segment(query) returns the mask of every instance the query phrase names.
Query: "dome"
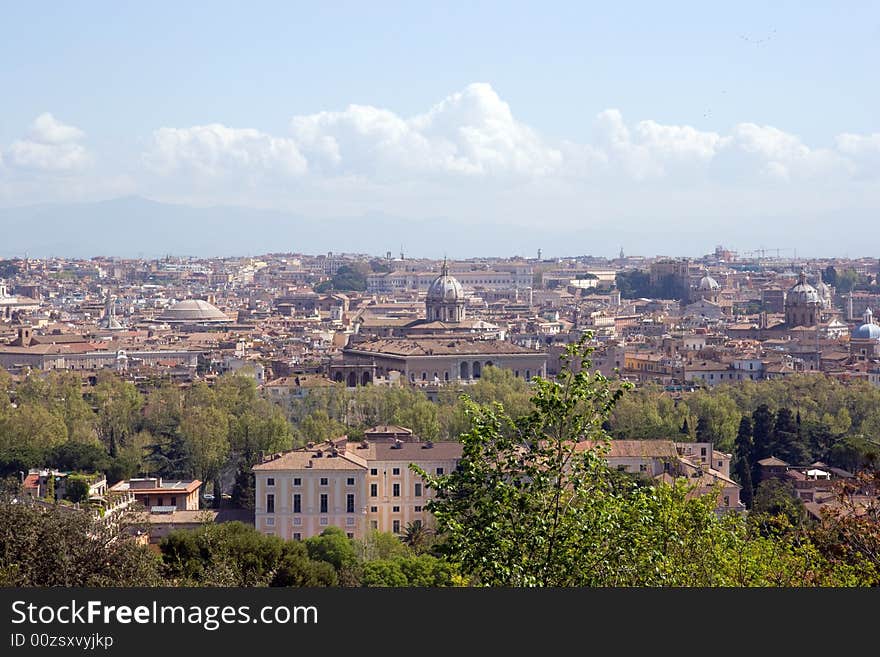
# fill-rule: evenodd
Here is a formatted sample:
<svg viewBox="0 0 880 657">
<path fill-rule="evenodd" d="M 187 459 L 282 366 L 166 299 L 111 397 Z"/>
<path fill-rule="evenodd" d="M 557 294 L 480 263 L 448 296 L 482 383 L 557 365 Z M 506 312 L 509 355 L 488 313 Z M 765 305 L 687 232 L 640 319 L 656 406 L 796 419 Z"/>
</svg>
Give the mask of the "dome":
<svg viewBox="0 0 880 657">
<path fill-rule="evenodd" d="M 873 314 L 870 308 L 866 310 L 864 317 L 864 323 L 860 326 L 854 329 L 851 334 L 851 338 L 856 339 L 867 339 L 880 340 L 880 326 L 873 323 Z"/>
<path fill-rule="evenodd" d="M 158 317 L 159 320 L 174 323 L 174 322 L 183 323 L 226 322 L 230 320 L 225 314 L 213 305 L 203 300 L 189 299 L 174 304 Z"/>
<path fill-rule="evenodd" d="M 787 292 L 786 299 L 786 305 L 793 305 L 802 306 L 812 304 L 821 304 L 819 294 L 815 288 L 806 282 L 806 276 L 804 272 L 801 272 L 798 282 Z"/>
<path fill-rule="evenodd" d="M 704 291 L 715 290 L 721 289 L 719 283 L 707 273 L 700 281 L 699 285 L 699 289 Z"/>
<path fill-rule="evenodd" d="M 427 301 L 464 301 L 464 292 L 462 286 L 454 277 L 449 274 L 447 265 L 444 261 L 440 276 L 433 281 L 429 287 L 427 294 Z"/>
</svg>

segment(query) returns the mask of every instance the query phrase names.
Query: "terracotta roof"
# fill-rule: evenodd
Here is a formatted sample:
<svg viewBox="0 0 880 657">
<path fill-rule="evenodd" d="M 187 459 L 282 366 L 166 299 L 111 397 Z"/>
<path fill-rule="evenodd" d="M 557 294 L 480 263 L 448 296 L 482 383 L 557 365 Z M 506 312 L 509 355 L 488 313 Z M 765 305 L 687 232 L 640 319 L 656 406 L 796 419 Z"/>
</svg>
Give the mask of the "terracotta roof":
<svg viewBox="0 0 880 657">
<path fill-rule="evenodd" d="M 759 460 L 757 465 L 764 466 L 788 466 L 789 464 L 773 456 L 767 458 Z"/>
<path fill-rule="evenodd" d="M 472 340 L 447 337 L 443 338 L 381 339 L 356 344 L 345 349 L 346 352 L 357 352 L 380 353 L 403 356 L 457 355 L 542 355 L 542 353 L 507 342 L 491 340 Z"/>
<path fill-rule="evenodd" d="M 462 454 L 463 446 L 457 442 L 443 441 L 445 442 L 420 442 L 402 443 L 396 446 L 392 443 L 380 443 L 374 445 L 373 456 L 370 460 L 385 461 L 405 461 L 410 462 L 432 460 L 441 460 L 460 459 Z"/>
<path fill-rule="evenodd" d="M 678 459 L 678 453 L 674 442 L 670 440 L 619 440 L 615 439 L 610 441 L 610 449 L 605 458 L 661 458 Z M 600 444 L 594 441 L 581 441 L 576 446 L 576 451 L 583 451 L 591 449 Z"/>
</svg>

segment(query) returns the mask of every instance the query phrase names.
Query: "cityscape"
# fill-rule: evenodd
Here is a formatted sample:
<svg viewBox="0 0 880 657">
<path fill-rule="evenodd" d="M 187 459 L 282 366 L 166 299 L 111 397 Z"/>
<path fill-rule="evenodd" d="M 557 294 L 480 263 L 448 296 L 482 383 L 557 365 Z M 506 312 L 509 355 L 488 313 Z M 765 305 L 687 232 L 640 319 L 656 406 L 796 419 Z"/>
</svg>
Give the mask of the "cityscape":
<svg viewBox="0 0 880 657">
<path fill-rule="evenodd" d="M 98 513 L 104 526 L 127 527 L 137 541 L 166 552 L 171 532 L 196 530 L 205 523 L 244 523 L 262 534 L 295 541 L 321 540 L 330 526 L 357 542 L 384 533 L 418 545 L 434 530 L 430 482 L 410 467 L 438 476 L 455 471 L 462 457 L 460 395 L 523 407 L 536 380 L 554 380 L 568 368 L 572 344 L 588 348 L 591 372 L 633 388 L 636 418 L 616 408 L 603 426 L 613 438 L 604 459 L 610 468 L 649 483 L 685 481 L 702 496 L 710 496 L 716 516 L 748 515 L 770 483 L 780 485 L 803 522 L 820 522 L 844 508 L 838 491 L 878 467 L 878 408 L 856 408 L 880 397 L 880 330 L 871 308 L 880 306 L 880 259 L 796 259 L 762 249 L 740 254 L 718 246 L 700 258 L 619 254 L 615 257 L 492 257 L 453 261 L 416 258 L 404 254 L 276 253 L 237 258 L 77 259 L 20 257 L 2 261 L 0 365 L 9 395 L 3 414 L 2 464 L 27 500 Z M 747 386 L 774 386 L 791 398 L 777 409 L 750 408 L 735 389 Z M 755 461 L 742 451 L 740 416 L 758 424 L 761 412 L 770 413 L 768 445 L 753 446 Z M 872 508 L 876 492 L 861 485 L 847 499 Z M 832 387 L 841 400 L 813 399 L 817 379 Z M 793 437 L 776 435 L 792 410 L 798 413 Z M 51 395 L 78 394 L 79 401 L 58 407 Z M 733 410 L 712 406 L 725 398 Z M 82 467 L 105 463 L 103 472 Z"/>
<path fill-rule="evenodd" d="M 575 622 L 539 614 L 582 608 L 522 597 L 513 589 L 880 587 L 880 91 L 868 62 L 880 59 L 880 11 L 868 2 L 843 7 L 747 1 L 730 8 L 699 3 L 6 3 L 0 44 L 0 596 L 115 589 L 132 600 L 104 599 L 104 635 L 76 636 L 77 645 L 105 646 L 126 624 L 119 606 L 143 599 L 154 630 L 174 633 L 159 607 L 192 595 L 194 622 L 208 633 L 225 623 L 263 623 L 247 640 L 287 630 L 256 611 L 344 621 L 351 634 L 372 636 L 385 615 L 416 632 L 449 628 L 496 607 L 503 627 Z M 372 599 L 365 589 L 507 589 L 515 613 L 481 597 L 473 614 L 433 598 Z M 21 612 L 10 631 L 13 649 L 42 639 L 62 615 Z M 216 602 L 246 601 L 231 618 L 208 629 L 198 618 Z"/>
</svg>

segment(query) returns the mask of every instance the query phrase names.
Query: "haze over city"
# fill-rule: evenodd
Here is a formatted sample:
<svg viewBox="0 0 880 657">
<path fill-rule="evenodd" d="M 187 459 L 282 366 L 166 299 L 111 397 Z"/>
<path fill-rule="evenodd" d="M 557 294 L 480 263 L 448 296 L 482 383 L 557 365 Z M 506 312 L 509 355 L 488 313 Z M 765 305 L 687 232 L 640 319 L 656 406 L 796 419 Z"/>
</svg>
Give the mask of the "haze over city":
<svg viewBox="0 0 880 657">
<path fill-rule="evenodd" d="M 217 256 L 286 250 L 304 252 L 401 250 L 423 257 L 532 254 L 541 247 L 546 255 L 639 253 L 697 256 L 718 242 L 736 250 L 781 249 L 785 255 L 869 256 L 880 204 L 878 94 L 869 63 L 880 56 L 880 10 L 866 3 L 807 8 L 800 3 L 747 3 L 723 9 L 699 4 L 595 6 L 564 2 L 528 7 L 494 3 L 416 11 L 404 4 L 315 6 L 256 2 L 243 7 L 230 3 L 181 7 L 175 4 L 16 5 L 3 10 L 10 30 L 0 47 L 6 66 L 0 73 L 0 86 L 9 100 L 0 110 L 0 256 L 182 255 Z"/>
</svg>

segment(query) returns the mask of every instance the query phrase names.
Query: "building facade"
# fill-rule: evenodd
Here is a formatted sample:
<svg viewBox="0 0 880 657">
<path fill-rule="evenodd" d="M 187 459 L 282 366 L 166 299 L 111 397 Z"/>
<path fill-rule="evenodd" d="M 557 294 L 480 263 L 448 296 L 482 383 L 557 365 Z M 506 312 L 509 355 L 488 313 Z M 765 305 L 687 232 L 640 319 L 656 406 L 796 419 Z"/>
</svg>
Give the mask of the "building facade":
<svg viewBox="0 0 880 657">
<path fill-rule="evenodd" d="M 418 521 L 427 526 L 434 522 L 424 506 L 431 496 L 422 477 L 409 469 L 412 463 L 431 474 L 445 474 L 455 469 L 461 456 L 461 444 L 456 442 L 410 442 L 400 440 L 349 442 L 344 438 L 272 456 L 255 466 L 256 494 L 255 527 L 263 533 L 299 540 L 319 534 L 329 526 L 338 526 L 351 538 L 361 538 L 370 530 L 401 534 L 410 522 Z"/>
</svg>

